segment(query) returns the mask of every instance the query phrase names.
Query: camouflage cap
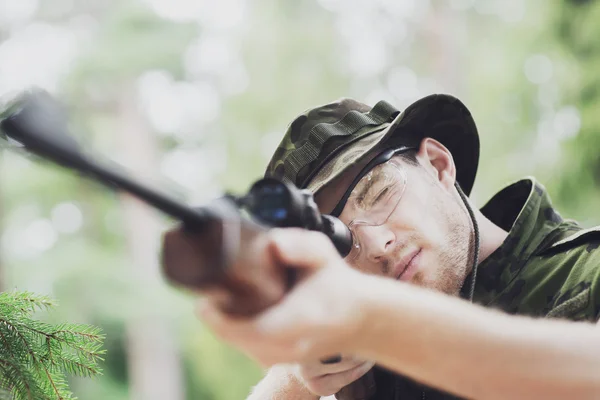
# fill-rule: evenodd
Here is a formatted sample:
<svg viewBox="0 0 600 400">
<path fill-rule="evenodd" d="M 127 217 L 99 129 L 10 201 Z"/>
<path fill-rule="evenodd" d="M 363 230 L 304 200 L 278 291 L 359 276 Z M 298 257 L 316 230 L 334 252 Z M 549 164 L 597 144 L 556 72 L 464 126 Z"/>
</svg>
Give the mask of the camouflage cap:
<svg viewBox="0 0 600 400">
<path fill-rule="evenodd" d="M 352 166 L 366 158 L 373 151 L 402 145 L 418 147 L 423 138 L 430 137 L 439 141 L 447 147 L 453 156 L 457 172 L 457 180 L 467 196 L 473 187 L 479 159 L 479 139 L 476 126 L 470 112 L 461 101 L 451 95 L 435 94 L 419 99 L 401 112 L 385 101 L 380 101 L 372 108 L 355 100 L 346 98 L 308 110 L 296 118 L 290 125 L 267 167 L 265 177 L 273 177 L 295 185 L 300 188 L 307 188 L 314 193 Z"/>
</svg>

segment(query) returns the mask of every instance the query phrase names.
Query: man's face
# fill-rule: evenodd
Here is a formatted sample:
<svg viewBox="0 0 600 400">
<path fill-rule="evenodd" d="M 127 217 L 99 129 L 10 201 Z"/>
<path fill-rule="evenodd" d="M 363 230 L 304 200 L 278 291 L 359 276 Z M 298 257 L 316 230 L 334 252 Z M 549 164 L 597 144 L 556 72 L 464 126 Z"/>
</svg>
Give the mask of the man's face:
<svg viewBox="0 0 600 400">
<path fill-rule="evenodd" d="M 454 164 L 447 150 L 436 141 L 426 139 L 417 153 L 418 167 L 396 157 L 388 162 L 387 169 L 392 162 L 400 172 L 397 176 L 402 181 L 390 186 L 390 181 L 373 185 L 365 193 L 366 181 L 378 174 L 366 175 L 357 185 L 352 195 L 359 192 L 367 195 L 356 201 L 351 196 L 340 215 L 341 220 L 352 227 L 354 235 L 358 236 L 360 245 L 358 255 L 351 253 L 347 260 L 350 265 L 364 272 L 406 281 L 450 294 L 457 294 L 463 283 L 468 271 L 471 230 L 470 221 L 454 185 Z M 399 193 L 401 187 L 402 191 L 398 201 L 386 220 L 369 218 L 370 208 L 362 208 L 356 205 L 381 197 L 382 189 Z M 317 197 L 320 207 L 324 198 L 335 198 L 348 187 L 348 177 L 329 186 Z M 364 220 L 375 223 L 361 224 Z M 406 183 L 401 178 L 404 174 Z"/>
</svg>

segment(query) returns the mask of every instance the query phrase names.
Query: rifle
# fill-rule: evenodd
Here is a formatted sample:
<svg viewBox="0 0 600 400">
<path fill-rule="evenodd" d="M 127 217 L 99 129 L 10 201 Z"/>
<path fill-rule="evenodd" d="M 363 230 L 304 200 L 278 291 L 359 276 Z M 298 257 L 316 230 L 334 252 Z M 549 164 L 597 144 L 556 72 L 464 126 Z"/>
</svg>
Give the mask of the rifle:
<svg viewBox="0 0 600 400">
<path fill-rule="evenodd" d="M 137 179 L 122 168 L 108 165 L 90 152 L 85 151 L 69 131 L 66 117 L 60 104 L 43 90 L 32 90 L 21 94 L 0 117 L 0 131 L 9 141 L 28 152 L 79 173 L 113 190 L 127 192 L 183 224 L 190 241 L 175 254 L 162 254 L 162 270 L 168 281 L 177 286 L 205 294 L 218 293 L 217 303 L 224 312 L 240 316 L 252 316 L 277 303 L 293 287 L 295 280 L 294 269 L 285 266 L 263 267 L 253 270 L 242 268 L 238 262 L 248 254 L 248 245 L 257 237 L 273 227 L 298 227 L 322 232 L 331 240 L 341 256 L 349 254 L 352 238 L 349 228 L 337 218 L 320 213 L 311 193 L 273 178 L 266 178 L 256 181 L 245 195 L 237 196 L 229 193 L 201 207 L 193 207 L 180 200 Z M 337 393 L 338 399 L 359 400 L 368 398 L 374 391 L 373 377 L 370 373 Z M 334 363 L 340 359 L 337 355 L 321 362 Z M 172 257 L 177 257 L 177 262 L 172 262 Z M 198 266 L 197 260 L 204 260 Z"/>
</svg>

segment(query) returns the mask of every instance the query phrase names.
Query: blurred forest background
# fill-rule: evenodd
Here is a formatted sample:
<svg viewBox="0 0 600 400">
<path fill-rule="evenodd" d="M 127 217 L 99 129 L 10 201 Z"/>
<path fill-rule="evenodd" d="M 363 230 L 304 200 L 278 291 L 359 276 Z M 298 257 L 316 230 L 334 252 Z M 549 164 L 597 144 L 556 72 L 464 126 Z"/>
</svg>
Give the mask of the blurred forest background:
<svg viewBox="0 0 600 400">
<path fill-rule="evenodd" d="M 588 0 L 252 0 L 0 0 L 0 96 L 33 85 L 43 86 L 67 105 L 74 131 L 89 148 L 199 205 L 226 191 L 243 192 L 260 176 L 288 123 L 303 110 L 342 97 L 353 97 L 371 105 L 384 98 L 401 109 L 420 97 L 433 92 L 450 92 L 463 100 L 472 111 L 481 134 L 481 164 L 472 199 L 480 207 L 502 186 L 527 175 L 535 175 L 547 188 L 563 216 L 580 220 L 584 226 L 599 224 L 600 174 L 600 73 L 600 2 Z M 107 333 L 104 375 L 94 379 L 75 379 L 70 382 L 76 395 L 85 400 L 242 399 L 263 374 L 258 366 L 214 338 L 194 316 L 192 299 L 164 282 L 157 263 L 161 232 L 173 223 L 127 196 L 116 195 L 67 171 L 0 147 L 0 289 L 18 289 L 53 296 L 60 306 L 42 319 L 97 324 Z"/>
</svg>

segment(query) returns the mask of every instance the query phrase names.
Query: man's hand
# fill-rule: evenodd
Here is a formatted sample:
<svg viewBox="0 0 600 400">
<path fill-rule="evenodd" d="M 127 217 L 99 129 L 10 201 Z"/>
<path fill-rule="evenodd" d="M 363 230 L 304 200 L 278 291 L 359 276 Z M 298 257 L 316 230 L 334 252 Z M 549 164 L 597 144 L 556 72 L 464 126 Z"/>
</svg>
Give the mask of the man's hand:
<svg viewBox="0 0 600 400">
<path fill-rule="evenodd" d="M 320 396 L 329 396 L 339 392 L 342 388 L 359 379 L 373 367 L 374 363 L 360 360 L 353 357 L 344 357 L 340 362 L 332 364 L 324 364 L 319 361 L 301 364 L 298 367 L 296 374 L 299 380 L 313 393 Z"/>
<path fill-rule="evenodd" d="M 333 354 L 352 354 L 355 343 L 360 337 L 359 331 L 362 325 L 362 319 L 360 290 L 362 274 L 351 269 L 341 258 L 328 238 L 321 233 L 291 228 L 269 230 L 267 239 L 253 250 L 265 255 L 254 259 L 269 259 L 285 268 L 297 268 L 298 281 L 293 288 L 278 304 L 251 318 L 234 317 L 224 313 L 208 298 L 201 302 L 199 315 L 215 333 L 228 342 L 246 353 L 264 366 L 269 366 L 280 363 L 301 363 L 324 358 Z M 248 268 L 256 267 L 248 264 Z"/>
</svg>

